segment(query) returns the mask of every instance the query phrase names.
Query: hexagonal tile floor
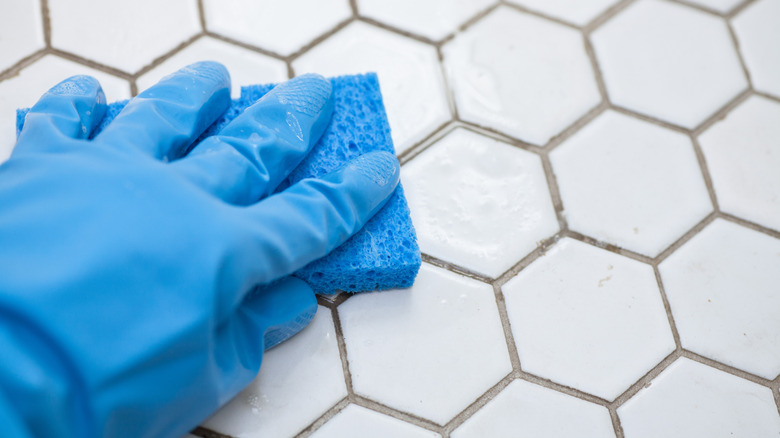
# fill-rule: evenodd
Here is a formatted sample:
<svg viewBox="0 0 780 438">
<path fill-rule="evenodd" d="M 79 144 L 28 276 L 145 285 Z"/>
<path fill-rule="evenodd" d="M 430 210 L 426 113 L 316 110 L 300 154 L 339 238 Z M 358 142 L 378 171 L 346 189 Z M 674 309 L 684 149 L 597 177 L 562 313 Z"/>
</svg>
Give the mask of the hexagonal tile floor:
<svg viewBox="0 0 780 438">
<path fill-rule="evenodd" d="M 780 293 L 780 0 L 189 0 L 118 2 L 75 0 L 16 0 L 0 2 L 0 164 L 13 152 L 15 108 L 31 106 L 46 89 L 68 75 L 91 74 L 100 80 L 109 100 L 130 98 L 176 68 L 201 59 L 219 60 L 231 70 L 235 95 L 240 85 L 280 81 L 310 71 L 331 75 L 377 71 L 424 262 L 415 286 L 406 290 L 320 297 L 318 315 L 303 332 L 268 352 L 256 381 L 188 436 L 215 438 L 284 437 L 454 437 L 512 436 L 618 438 L 722 436 L 767 437 L 780 435 L 780 325 L 776 316 Z"/>
</svg>

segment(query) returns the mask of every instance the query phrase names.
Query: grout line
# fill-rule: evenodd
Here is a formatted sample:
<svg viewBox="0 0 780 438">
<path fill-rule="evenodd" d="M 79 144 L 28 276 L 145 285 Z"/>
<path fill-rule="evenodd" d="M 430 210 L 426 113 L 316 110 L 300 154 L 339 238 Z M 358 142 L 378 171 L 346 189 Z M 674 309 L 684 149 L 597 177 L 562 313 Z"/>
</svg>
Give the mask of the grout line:
<svg viewBox="0 0 780 438">
<path fill-rule="evenodd" d="M 778 412 L 779 415 L 780 413 L 780 392 L 778 392 L 777 388 L 773 388 L 775 389 L 772 389 L 772 393 L 776 406 L 776 408 Z"/>
<path fill-rule="evenodd" d="M 336 25 L 329 30 L 325 32 L 301 47 L 301 48 L 289 55 L 282 58 L 291 63 L 302 55 L 332 36 L 351 23 L 355 21 L 355 17 L 351 16 L 336 24 Z"/>
<path fill-rule="evenodd" d="M 337 309 L 337 305 L 333 305 L 330 309 L 335 328 L 335 332 L 339 353 L 341 360 L 345 383 L 348 394 L 353 395 L 354 393 L 353 383 L 352 379 L 344 336 L 339 314 Z"/>
<path fill-rule="evenodd" d="M 498 309 L 499 317 L 503 330 L 508 353 L 513 372 L 520 373 L 522 369 L 516 344 L 511 328 L 511 323 L 508 316 L 508 312 L 506 306 L 505 297 L 501 288 L 494 283 L 493 288 L 496 304 Z"/>
<path fill-rule="evenodd" d="M 631 109 L 614 104 L 610 105 L 610 109 L 617 112 L 661 127 L 673 131 L 684 134 L 690 134 L 691 130 L 687 128 L 659 119 L 649 115 L 637 112 Z"/>
<path fill-rule="evenodd" d="M 286 61 L 286 57 L 283 56 L 275 52 L 270 51 L 248 43 L 246 43 L 208 30 L 204 32 L 205 36 L 219 40 L 223 42 L 231 44 L 275 59 L 279 60 Z"/>
<path fill-rule="evenodd" d="M 616 438 L 624 438 L 624 432 L 619 417 L 617 413 L 617 409 L 613 407 L 607 407 L 612 424 L 615 435 Z"/>
<path fill-rule="evenodd" d="M 744 1 L 735 7 L 725 15 L 726 18 L 730 20 L 734 18 L 737 15 L 752 4 L 756 2 L 758 0 L 748 0 Z"/>
<path fill-rule="evenodd" d="M 752 89 L 754 87 L 750 73 L 748 69 L 740 48 L 739 40 L 733 27 L 730 21 L 726 20 L 726 24 L 729 34 L 731 40 L 736 54 L 739 62 L 748 84 L 748 88 Z"/>
<path fill-rule="evenodd" d="M 764 234 L 777 239 L 780 239 L 780 230 L 775 230 L 753 222 L 740 218 L 729 213 L 720 212 L 719 216 L 720 218 Z"/>
<path fill-rule="evenodd" d="M 474 401 L 444 425 L 443 430 L 447 436 L 460 426 L 488 403 L 491 401 L 511 383 L 517 378 L 517 373 L 513 371 L 508 374 L 481 395 Z"/>
<path fill-rule="evenodd" d="M 459 127 L 462 127 L 451 120 L 444 123 L 432 132 L 420 142 L 406 149 L 405 151 L 398 155 L 399 163 L 403 165 L 420 154 L 439 141 L 448 134 Z"/>
<path fill-rule="evenodd" d="M 593 73 L 602 102 L 608 105 L 610 102 L 609 96 L 607 92 L 605 81 L 603 77 L 603 73 L 598 62 L 598 61 L 594 46 L 590 38 L 590 35 L 582 34 L 583 45 Z"/>
<path fill-rule="evenodd" d="M 343 398 L 333 406 L 326 411 L 319 417 L 295 435 L 293 436 L 296 438 L 302 438 L 310 436 L 326 423 L 350 404 L 349 400 L 349 396 Z"/>
<path fill-rule="evenodd" d="M 758 0 L 746 0 L 734 7 L 729 11 L 725 14 L 726 19 L 730 20 L 738 15 L 748 7 Z"/>
<path fill-rule="evenodd" d="M 397 419 L 417 426 L 429 430 L 440 433 L 443 427 L 430 420 L 399 410 L 362 396 L 358 395 L 354 395 L 352 402 L 357 405 L 392 417 Z"/>
<path fill-rule="evenodd" d="M 719 17 L 724 17 L 725 14 L 718 11 L 712 8 L 703 5 L 691 3 L 687 1 L 683 0 L 666 0 L 667 2 L 675 4 L 680 6 L 698 11 L 704 13 L 708 15 L 713 15 Z"/>
<path fill-rule="evenodd" d="M 681 351 L 682 349 L 681 341 L 678 329 L 677 329 L 670 303 L 668 299 L 659 269 L 656 264 L 653 268 L 654 275 L 656 279 L 658 290 L 667 316 L 668 322 L 675 345 L 675 351 Z"/>
<path fill-rule="evenodd" d="M 387 31 L 409 38 L 416 40 L 424 44 L 438 47 L 442 44 L 438 41 L 435 41 L 423 36 L 382 22 L 367 16 L 358 15 L 356 20 Z"/>
<path fill-rule="evenodd" d="M 542 148 L 546 152 L 550 152 L 556 148 L 592 122 L 596 118 L 602 114 L 610 108 L 608 101 L 604 99 L 601 102 L 589 110 L 568 126 L 562 131 L 551 138 Z"/>
<path fill-rule="evenodd" d="M 359 12 L 357 2 L 356 0 L 349 0 L 349 4 L 351 11 L 352 16 L 356 18 L 357 17 L 359 16 Z"/>
<path fill-rule="evenodd" d="M 681 356 L 730 374 L 763 386 L 769 387 L 771 389 L 772 385 L 772 381 L 726 364 L 722 363 L 686 349 L 682 349 Z"/>
<path fill-rule="evenodd" d="M 653 263 L 653 259 L 646 255 L 642 254 L 623 248 L 611 243 L 599 240 L 576 231 L 568 230 L 563 233 L 565 237 L 568 237 L 607 251 L 647 264 L 652 265 Z"/>
<path fill-rule="evenodd" d="M 26 57 L 22 58 L 10 67 L 4 70 L 0 71 L 0 82 L 15 77 L 23 70 L 46 55 L 49 54 L 51 49 L 45 48 L 34 52 Z"/>
<path fill-rule="evenodd" d="M 566 27 L 581 32 L 581 28 L 576 25 L 566 21 L 554 16 L 546 14 L 546 13 L 534 10 L 524 6 L 514 3 L 504 3 L 505 6 L 525 14 L 531 15 Z"/>
<path fill-rule="evenodd" d="M 131 74 L 113 67 L 103 64 L 97 62 L 77 55 L 54 48 L 50 48 L 47 52 L 56 55 L 61 58 L 69 60 L 86 66 L 118 77 L 127 80 L 129 80 L 132 76 Z"/>
<path fill-rule="evenodd" d="M 544 240 L 537 242 L 537 247 L 514 265 L 498 277 L 493 284 L 498 287 L 503 287 L 503 285 L 515 276 L 526 267 L 542 256 L 553 246 L 559 241 L 564 231 L 559 231 L 559 232 Z"/>
<path fill-rule="evenodd" d="M 601 406 L 608 406 L 609 402 L 602 398 L 585 392 L 575 388 L 558 383 L 552 380 L 541 377 L 540 376 L 523 371 L 518 374 L 521 379 L 552 390 Z"/>
<path fill-rule="evenodd" d="M 451 263 L 437 258 L 421 252 L 422 261 L 429 264 L 470 278 L 487 284 L 492 284 L 494 280 L 491 278 Z"/>
<path fill-rule="evenodd" d="M 131 75 L 134 80 L 153 69 L 174 56 L 204 36 L 206 34 L 202 31 L 197 33 L 181 43 L 171 50 L 156 58 Z"/>
<path fill-rule="evenodd" d="M 50 12 L 48 0 L 40 0 L 41 12 L 42 26 L 45 45 L 46 48 L 52 48 L 51 40 L 52 30 Z"/>
<path fill-rule="evenodd" d="M 711 115 L 691 131 L 691 135 L 698 136 L 716 123 L 726 118 L 729 113 L 743 102 L 749 98 L 752 92 L 749 87 L 743 90 L 718 109 Z"/>
<path fill-rule="evenodd" d="M 711 202 L 711 206 L 715 212 L 719 212 L 720 208 L 711 175 L 706 162 L 706 157 L 696 136 L 692 135 L 690 137 L 691 143 L 699 168 L 702 177 Z"/>
<path fill-rule="evenodd" d="M 565 208 L 560 193 L 559 187 L 557 182 L 557 178 L 554 172 L 549 155 L 549 152 L 545 151 L 540 157 L 547 184 L 547 188 L 549 193 L 558 223 L 559 230 L 568 230 L 568 225 L 565 213 Z"/>
<path fill-rule="evenodd" d="M 653 380 L 673 363 L 682 355 L 682 349 L 676 348 L 657 364 L 619 395 L 609 405 L 616 410 L 626 402 L 635 396 L 640 391 L 651 386 Z"/>
<path fill-rule="evenodd" d="M 777 103 L 780 103 L 780 96 L 777 96 L 760 91 L 754 91 L 754 94 L 763 98 L 771 100 Z"/>
<path fill-rule="evenodd" d="M 203 0 L 197 0 L 197 6 L 199 18 L 199 20 L 202 32 L 206 32 L 207 28 L 206 21 L 205 6 L 204 8 Z"/>
<path fill-rule="evenodd" d="M 715 220 L 719 216 L 718 212 L 714 211 L 710 213 L 674 242 L 654 258 L 651 264 L 654 266 L 658 266 L 672 254 L 676 252 L 680 247 L 689 241 L 702 230 Z"/>
<path fill-rule="evenodd" d="M 625 9 L 636 0 L 622 0 L 622 1 L 611 6 L 598 16 L 593 19 L 582 28 L 582 32 L 588 39 L 591 33 Z"/>
<path fill-rule="evenodd" d="M 498 1 L 479 12 L 465 21 L 457 27 L 457 29 L 453 35 L 455 34 L 464 32 L 480 21 L 485 17 L 497 9 L 502 5 L 502 1 Z M 444 44 L 449 41 L 449 38 L 445 38 L 442 42 Z"/>
</svg>

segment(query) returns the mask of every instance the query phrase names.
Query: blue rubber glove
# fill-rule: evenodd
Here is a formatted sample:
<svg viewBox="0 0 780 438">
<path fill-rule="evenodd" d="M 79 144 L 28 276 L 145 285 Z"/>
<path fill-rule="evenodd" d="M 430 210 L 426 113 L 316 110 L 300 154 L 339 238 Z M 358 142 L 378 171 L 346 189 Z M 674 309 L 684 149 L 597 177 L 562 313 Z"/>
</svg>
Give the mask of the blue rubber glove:
<svg viewBox="0 0 780 438">
<path fill-rule="evenodd" d="M 206 139 L 184 156 L 190 144 L 229 106 L 230 78 L 220 64 L 205 62 L 183 68 L 133 99 L 111 125 L 93 139 L 87 140 L 107 109 L 98 81 L 86 76 L 73 77 L 50 89 L 30 111 L 11 158 L 0 167 L 0 429 L 5 437 L 179 437 L 237 394 L 258 373 L 264 348 L 294 334 L 309 322 L 317 308 L 314 294 L 304 282 L 288 275 L 343 243 L 380 209 L 397 184 L 400 171 L 395 157 L 386 153 L 370 153 L 319 179 L 306 179 L 273 196 L 274 189 L 305 155 L 325 129 L 333 107 L 330 82 L 311 74 L 280 84 L 217 135 Z"/>
</svg>

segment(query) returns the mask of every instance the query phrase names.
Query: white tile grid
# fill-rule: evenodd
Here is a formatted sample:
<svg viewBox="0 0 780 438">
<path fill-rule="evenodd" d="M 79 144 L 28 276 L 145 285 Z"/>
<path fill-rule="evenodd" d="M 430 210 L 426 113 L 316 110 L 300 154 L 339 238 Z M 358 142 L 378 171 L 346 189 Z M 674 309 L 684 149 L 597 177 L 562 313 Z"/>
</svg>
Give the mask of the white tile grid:
<svg viewBox="0 0 780 438">
<path fill-rule="evenodd" d="M 483 259 L 441 250 L 432 257 L 421 234 L 425 263 L 419 284 L 409 291 L 320 298 L 318 321 L 294 340 L 268 353 L 265 372 L 241 397 L 193 434 L 221 438 L 231 425 L 236 436 L 363 436 L 366 427 L 391 436 L 503 436 L 519 429 L 536 436 L 568 436 L 587 429 L 594 437 L 691 436 L 776 436 L 780 431 L 777 341 L 780 325 L 770 310 L 777 300 L 780 233 L 776 216 L 780 195 L 775 163 L 780 159 L 777 112 L 780 105 L 778 30 L 780 0 L 505 0 L 415 1 L 388 11 L 366 0 L 332 1 L 333 8 L 309 18 L 299 14 L 308 2 L 296 1 L 294 9 L 280 0 L 236 3 L 235 9 L 278 18 L 255 33 L 252 13 L 228 35 L 226 21 L 205 0 L 162 6 L 151 0 L 135 2 L 135 7 L 170 14 L 176 6 L 182 9 L 177 21 L 163 16 L 151 24 L 176 28 L 155 45 L 148 42 L 155 32 L 124 27 L 111 15 L 115 38 L 96 39 L 81 27 L 61 24 L 73 11 L 58 10 L 58 0 L 40 0 L 41 23 L 29 23 L 39 4 L 36 0 L 11 0 L 10 7 L 26 17 L 0 27 L 0 48 L 11 36 L 20 42 L 0 52 L 0 113 L 7 141 L 14 108 L 31 105 L 53 79 L 82 71 L 100 77 L 111 100 L 135 94 L 162 71 L 201 53 L 219 55 L 236 72 L 266 68 L 267 82 L 305 69 L 379 70 L 387 107 L 411 199 L 425 190 L 414 183 L 443 171 L 425 165 L 425 157 L 446 149 L 446 140 L 463 132 L 475 139 L 452 168 L 466 175 L 479 175 L 511 201 L 516 194 L 489 179 L 491 169 L 506 163 L 491 163 L 489 151 L 517 147 L 521 157 L 537 155 L 546 184 L 535 183 L 535 190 L 548 191 L 559 229 L 487 267 Z M 598 190 L 607 190 L 600 177 L 612 178 L 614 188 L 632 187 L 650 201 L 621 213 L 621 190 L 605 195 L 611 220 L 598 223 L 604 211 L 579 207 L 576 182 L 564 182 L 578 159 L 606 171 L 574 175 Z M 619 149 L 632 132 L 645 132 L 644 142 L 631 143 L 649 164 L 626 173 L 610 173 L 610 165 L 634 165 Z M 502 214 L 489 202 L 469 220 L 488 224 Z M 353 54 L 335 44 L 342 31 L 363 45 Z M 629 364 L 611 376 L 598 370 L 613 357 Z M 656 239 L 639 240 L 628 231 L 655 225 Z M 473 378 L 481 367 L 469 351 L 491 358 L 492 370 Z M 678 211 L 685 193 L 696 193 L 698 209 Z M 287 391 L 275 372 L 312 389 Z M 432 199 L 412 213 L 428 208 L 446 215 L 446 203 Z M 452 221 L 441 221 L 440 236 L 465 231 Z M 664 185 L 669 171 L 682 191 L 674 194 Z M 470 244 L 496 235 L 472 229 Z M 516 40 L 506 42 L 505 31 L 523 23 Z M 0 143 L 0 162 L 10 151 L 10 142 Z M 404 397 L 403 385 L 412 385 L 417 399 Z M 646 217 L 662 208 L 661 226 Z M 385 59 L 360 62 L 376 49 Z M 702 181 L 713 211 L 700 199 Z M 395 330 L 394 319 L 406 321 L 405 331 Z M 579 363 L 563 363 L 557 356 L 576 357 Z M 653 141 L 663 142 L 659 155 L 653 155 Z M 521 214 L 516 223 L 522 228 L 530 215 Z M 384 366 L 393 367 L 387 381 L 382 380 Z M 426 86 L 408 85 L 419 76 Z M 364 311 L 374 312 L 374 318 L 359 318 Z M 718 327 L 719 342 L 707 327 Z M 462 352 L 457 336 L 467 337 Z M 549 341 L 549 351 L 534 346 Z"/>
</svg>

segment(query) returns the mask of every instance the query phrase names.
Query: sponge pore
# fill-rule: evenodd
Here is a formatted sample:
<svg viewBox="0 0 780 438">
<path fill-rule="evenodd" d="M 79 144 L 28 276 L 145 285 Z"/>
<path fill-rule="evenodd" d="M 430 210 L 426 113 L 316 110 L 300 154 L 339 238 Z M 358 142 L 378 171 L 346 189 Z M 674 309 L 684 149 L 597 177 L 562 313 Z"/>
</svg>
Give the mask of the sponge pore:
<svg viewBox="0 0 780 438">
<path fill-rule="evenodd" d="M 382 209 L 357 233 L 327 256 L 313 262 L 293 274 L 309 284 L 317 293 L 332 294 L 341 291 L 354 292 L 408 287 L 412 285 L 421 264 L 421 257 L 407 203 L 400 184 Z M 332 119 L 319 141 L 276 191 L 280 191 L 305 178 L 322 176 L 348 161 L 370 151 L 384 151 L 395 153 L 377 76 L 370 74 L 343 76 L 330 79 L 335 103 Z M 206 137 L 217 133 L 236 117 L 274 87 L 270 84 L 242 87 L 240 98 L 233 100 L 226 112 L 202 134 L 193 146 Z M 105 116 L 92 136 L 103 130 L 119 113 L 128 101 L 120 101 L 109 105 Z M 17 132 L 21 131 L 28 109 L 19 109 L 17 113 Z"/>
</svg>

